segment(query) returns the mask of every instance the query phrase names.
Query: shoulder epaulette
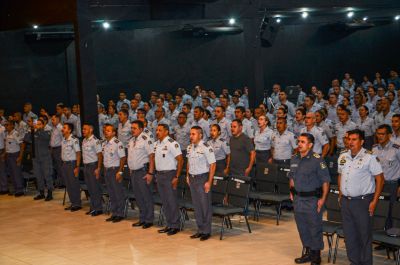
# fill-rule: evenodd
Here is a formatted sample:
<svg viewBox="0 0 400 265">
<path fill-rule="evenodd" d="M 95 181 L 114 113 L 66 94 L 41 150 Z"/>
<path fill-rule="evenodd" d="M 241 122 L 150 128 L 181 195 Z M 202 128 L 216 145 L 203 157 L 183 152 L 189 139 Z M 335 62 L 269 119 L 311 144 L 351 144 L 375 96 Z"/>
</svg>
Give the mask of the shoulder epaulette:
<svg viewBox="0 0 400 265">
<path fill-rule="evenodd" d="M 220 141 L 225 142 L 225 139 L 223 138 L 219 138 Z"/>
<path fill-rule="evenodd" d="M 345 153 L 349 150 L 346 149 L 343 149 L 340 153 L 341 154 Z"/>
<path fill-rule="evenodd" d="M 376 147 L 380 144 L 373 144 L 372 147 Z"/>
<path fill-rule="evenodd" d="M 142 138 L 145 140 L 148 138 L 144 135 L 142 135 Z"/>
<path fill-rule="evenodd" d="M 313 153 L 313 156 L 316 158 L 320 158 L 320 155 L 317 153 Z"/>
<path fill-rule="evenodd" d="M 77 139 L 77 137 L 73 135 L 71 135 L 72 140 L 73 139 Z"/>
<path fill-rule="evenodd" d="M 209 147 L 209 144 L 205 142 L 204 143 L 203 142 L 204 146 Z"/>
<path fill-rule="evenodd" d="M 119 143 L 120 141 L 117 139 L 114 140 L 115 143 Z"/>
<path fill-rule="evenodd" d="M 171 138 L 169 138 L 168 141 L 172 143 L 175 141 Z"/>
<path fill-rule="evenodd" d="M 394 144 L 393 143 L 393 147 L 397 149 L 399 149 L 400 147 L 400 145 Z"/>
<path fill-rule="evenodd" d="M 373 154 L 373 152 L 369 150 L 365 150 L 365 153 L 369 154 Z"/>
</svg>

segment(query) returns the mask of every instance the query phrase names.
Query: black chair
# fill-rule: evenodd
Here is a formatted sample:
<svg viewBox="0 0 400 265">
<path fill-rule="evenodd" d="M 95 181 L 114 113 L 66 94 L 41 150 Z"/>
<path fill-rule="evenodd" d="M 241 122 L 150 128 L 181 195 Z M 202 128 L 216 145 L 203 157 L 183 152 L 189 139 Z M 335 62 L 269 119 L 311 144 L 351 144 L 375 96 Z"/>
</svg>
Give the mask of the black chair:
<svg viewBox="0 0 400 265">
<path fill-rule="evenodd" d="M 333 238 L 337 230 L 341 228 L 342 219 L 341 215 L 340 208 L 338 201 L 339 193 L 337 186 L 332 186 L 326 200 L 325 207 L 327 211 L 327 219 L 323 221 L 323 235 L 327 237 L 328 245 L 328 262 L 332 261 L 331 260 L 332 252 Z"/>
<path fill-rule="evenodd" d="M 123 178 L 122 182 L 124 191 L 126 196 L 125 198 L 124 215 L 126 219 L 127 217 L 129 205 L 130 204 L 131 204 L 131 208 L 134 209 L 134 205 L 135 197 L 133 190 L 133 185 L 130 178 Z"/>
<path fill-rule="evenodd" d="M 279 223 L 282 211 L 282 206 L 284 202 L 290 201 L 289 188 L 289 179 L 285 176 L 287 172 L 282 168 L 278 173 L 278 167 L 274 164 L 265 163 L 263 171 L 261 167 L 261 172 L 265 175 L 264 180 L 260 182 L 260 186 L 267 189 L 267 190 L 271 190 L 271 186 L 270 182 L 274 181 L 274 188 L 273 192 L 266 191 L 264 192 L 252 192 L 251 197 L 256 200 L 256 213 L 255 211 L 256 220 L 259 220 L 260 213 L 262 205 L 265 204 L 275 206 L 276 212 L 276 224 L 279 225 Z M 256 179 L 256 187 L 258 188 L 258 183 Z M 259 177 L 262 178 L 262 176 Z"/>
<path fill-rule="evenodd" d="M 394 253 L 394 258 L 396 262 L 396 265 L 400 265 L 400 237 L 392 237 L 388 235 L 386 231 L 382 230 L 378 230 L 373 232 L 373 241 L 382 245 L 385 246 L 389 254 L 389 250 L 392 250 Z M 400 229 L 400 202 L 396 201 L 393 205 L 392 212 L 392 216 L 394 227 Z M 387 257 L 390 258 L 390 255 Z"/>
<path fill-rule="evenodd" d="M 188 185 L 186 181 L 186 176 L 181 176 L 179 179 L 177 190 L 178 194 L 178 201 L 180 209 L 180 230 L 183 230 L 184 226 L 186 220 L 190 220 L 189 219 L 187 212 L 189 211 L 193 211 L 194 209 L 192 202 L 190 187 Z"/>
<path fill-rule="evenodd" d="M 238 214 L 244 216 L 249 233 L 251 233 L 251 229 L 247 218 L 248 212 L 249 197 L 250 185 L 250 178 L 244 177 L 231 177 L 228 182 L 227 187 L 227 204 L 219 206 L 213 206 L 213 215 L 221 217 L 222 221 L 220 235 L 220 240 L 222 240 L 224 231 L 224 225 L 228 223 L 231 229 L 232 227 L 229 217 L 233 215 Z"/>
<path fill-rule="evenodd" d="M 221 206 L 225 204 L 226 204 L 227 196 L 227 186 L 229 178 L 227 177 L 214 176 L 212 185 L 211 189 L 212 195 L 212 205 L 215 206 Z"/>
<path fill-rule="evenodd" d="M 383 198 L 385 197 L 381 196 L 376 207 L 375 212 L 373 218 L 373 230 L 381 230 L 384 228 L 386 219 L 387 217 L 389 206 L 389 201 Z M 334 252 L 333 261 L 334 265 L 336 263 L 337 253 L 340 238 L 345 238 L 343 229 L 341 228 L 340 228 L 336 230 L 336 239 Z"/>
<path fill-rule="evenodd" d="M 338 171 L 338 157 L 336 154 L 332 156 L 327 156 L 325 159 L 331 178 L 331 184 L 333 185 L 337 185 Z"/>
</svg>

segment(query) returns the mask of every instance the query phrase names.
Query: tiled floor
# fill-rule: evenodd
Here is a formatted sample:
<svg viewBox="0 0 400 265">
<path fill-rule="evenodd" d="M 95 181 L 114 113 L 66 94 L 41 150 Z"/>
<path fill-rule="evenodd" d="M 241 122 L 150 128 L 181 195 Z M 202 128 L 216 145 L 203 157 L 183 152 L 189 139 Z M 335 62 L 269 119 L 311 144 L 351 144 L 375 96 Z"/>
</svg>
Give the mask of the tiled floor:
<svg viewBox="0 0 400 265">
<path fill-rule="evenodd" d="M 107 216 L 89 217 L 84 214 L 87 209 L 87 201 L 84 199 L 84 210 L 73 213 L 62 210 L 62 192 L 58 191 L 56 195 L 56 199 L 50 202 L 34 201 L 31 196 L 16 198 L 5 195 L 0 197 L 0 265 L 9 265 L 36 264 L 41 265 L 87 265 L 116 264 L 120 265 L 181 264 L 189 265 L 202 264 L 227 264 L 232 265 L 255 264 L 294 264 L 293 259 L 300 254 L 301 246 L 293 218 L 290 213 L 284 213 L 280 226 L 276 226 L 273 218 L 268 216 L 262 217 L 260 222 L 250 221 L 254 233 L 249 234 L 244 223 L 234 220 L 233 225 L 234 229 L 226 231 L 224 240 L 220 241 L 217 235 L 220 227 L 219 219 L 214 220 L 214 236 L 209 240 L 205 242 L 188 239 L 194 231 L 194 220 L 190 220 L 187 224 L 184 231 L 172 237 L 157 233 L 157 226 L 146 230 L 131 227 L 132 222 L 137 220 L 137 211 L 130 211 L 128 220 L 115 224 L 111 224 L 104 221 Z M 386 260 L 384 252 L 377 252 L 374 258 L 374 264 L 394 264 L 394 260 Z M 338 256 L 337 264 L 348 264 L 342 244 Z M 323 254 L 323 264 L 327 264 L 327 250 Z"/>
</svg>

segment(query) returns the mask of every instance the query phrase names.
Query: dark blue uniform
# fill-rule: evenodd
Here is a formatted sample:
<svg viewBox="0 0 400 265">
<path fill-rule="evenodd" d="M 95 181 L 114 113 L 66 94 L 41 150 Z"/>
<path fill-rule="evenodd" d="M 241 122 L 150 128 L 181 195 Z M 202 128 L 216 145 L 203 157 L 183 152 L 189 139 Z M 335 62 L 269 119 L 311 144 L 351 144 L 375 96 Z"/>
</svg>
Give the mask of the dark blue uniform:
<svg viewBox="0 0 400 265">
<path fill-rule="evenodd" d="M 303 247 L 312 251 L 320 251 L 324 248 L 322 229 L 322 211 L 317 212 L 317 203 L 319 198 L 322 194 L 321 186 L 325 183 L 330 183 L 330 177 L 328 169 L 324 161 L 319 154 L 313 153 L 311 149 L 305 157 L 301 158 L 300 154 L 294 155 L 291 160 L 289 178 L 293 180 L 295 192 L 293 207 L 294 206 L 295 219 Z"/>
</svg>

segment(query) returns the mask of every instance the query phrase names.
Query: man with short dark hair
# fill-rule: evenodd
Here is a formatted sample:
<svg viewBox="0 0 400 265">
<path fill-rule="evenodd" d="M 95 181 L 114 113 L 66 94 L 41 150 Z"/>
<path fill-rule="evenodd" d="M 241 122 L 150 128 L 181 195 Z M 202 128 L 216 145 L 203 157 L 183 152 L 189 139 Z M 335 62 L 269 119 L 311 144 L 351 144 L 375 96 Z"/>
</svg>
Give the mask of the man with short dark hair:
<svg viewBox="0 0 400 265">
<path fill-rule="evenodd" d="M 231 157 L 229 169 L 231 175 L 242 176 L 250 176 L 252 168 L 254 164 L 255 160 L 255 151 L 254 146 L 251 140 L 248 136 L 243 133 L 243 126 L 241 120 L 236 119 L 231 122 L 231 130 L 232 136 L 230 139 Z"/>
<path fill-rule="evenodd" d="M 341 210 L 347 255 L 351 264 L 373 265 L 372 252 L 372 221 L 376 206 L 383 187 L 384 179 L 382 168 L 376 156 L 362 147 L 364 143 L 364 132 L 358 129 L 348 131 L 349 150 L 340 155 L 338 161 L 338 168 L 339 202 L 341 206 Z"/>
<path fill-rule="evenodd" d="M 329 188 L 330 177 L 328 168 L 322 157 L 318 154 L 313 152 L 314 136 L 309 133 L 301 133 L 298 139 L 298 149 L 299 153 L 292 157 L 290 165 L 289 182 L 291 193 L 291 198 L 293 202 L 296 223 L 305 253 L 299 258 L 295 258 L 295 263 L 299 264 L 309 262 L 313 265 L 319 265 L 321 261 L 320 251 L 324 248 L 322 228 L 322 218 L 323 208 L 328 194 Z"/>
</svg>

